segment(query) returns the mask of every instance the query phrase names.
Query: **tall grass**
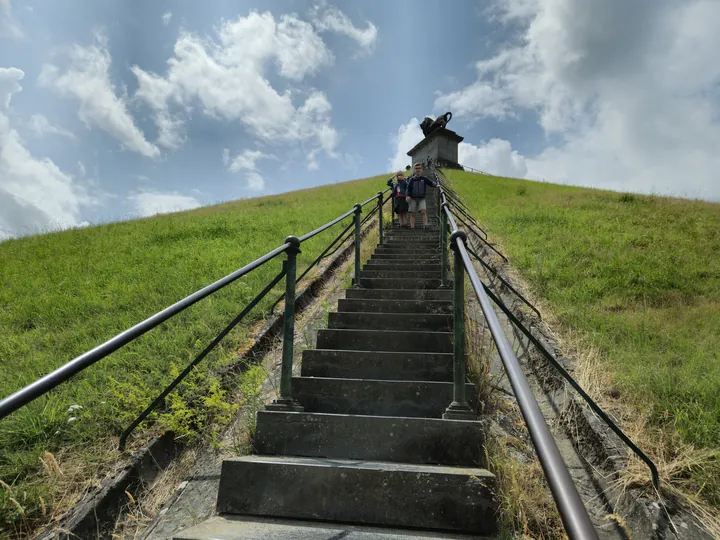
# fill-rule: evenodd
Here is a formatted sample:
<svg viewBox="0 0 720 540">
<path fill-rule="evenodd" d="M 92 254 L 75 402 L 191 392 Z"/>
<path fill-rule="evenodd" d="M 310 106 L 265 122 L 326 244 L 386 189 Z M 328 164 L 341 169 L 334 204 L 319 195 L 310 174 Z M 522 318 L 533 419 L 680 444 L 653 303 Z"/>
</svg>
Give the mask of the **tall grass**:
<svg viewBox="0 0 720 540">
<path fill-rule="evenodd" d="M 339 215 L 384 188 L 383 178 L 377 177 L 279 195 L 228 203 L 186 212 L 0 242 L 0 396 L 5 396 L 171 304 L 281 245 L 288 234 L 300 236 Z M 7 487 L 0 484 L 0 532 L 28 528 L 62 502 L 64 491 L 96 474 L 113 456 L 118 434 L 281 269 L 282 255 L 109 356 L 0 423 L 0 478 Z M 136 446 L 151 433 L 170 427 L 183 437 L 192 438 L 206 425 L 233 412 L 219 383 L 218 372 L 235 360 L 234 351 L 246 344 L 252 324 L 265 316 L 270 304 L 284 291 L 284 281 L 255 309 L 168 399 L 164 410 L 142 426 Z M 298 267 L 307 266 L 342 228 L 338 225 L 303 244 Z M 62 474 L 49 474 L 40 459 L 50 452 Z"/>
<path fill-rule="evenodd" d="M 676 431 L 688 445 L 720 451 L 720 205 L 697 201 L 619 193 L 451 171 L 447 174 L 477 219 L 485 225 L 532 288 L 534 295 L 548 305 L 562 326 L 582 335 L 585 341 L 601 352 L 602 368 L 611 374 L 612 386 L 605 389 L 607 399 L 620 399 L 650 414 L 650 429 Z M 702 495 L 713 504 L 720 505 L 720 464 L 700 469 L 691 472 Z"/>
</svg>

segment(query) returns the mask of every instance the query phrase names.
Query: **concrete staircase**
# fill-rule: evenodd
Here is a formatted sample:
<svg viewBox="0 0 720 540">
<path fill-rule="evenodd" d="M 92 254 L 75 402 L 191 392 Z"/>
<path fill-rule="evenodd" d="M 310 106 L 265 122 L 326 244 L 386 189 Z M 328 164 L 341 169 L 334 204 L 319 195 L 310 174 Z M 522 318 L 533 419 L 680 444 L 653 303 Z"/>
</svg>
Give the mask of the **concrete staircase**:
<svg viewBox="0 0 720 540">
<path fill-rule="evenodd" d="M 303 351 L 301 375 L 292 380 L 293 397 L 304 407 L 304 412 L 259 411 L 253 455 L 226 460 L 223 464 L 217 503 L 218 516 L 176 535 L 176 540 L 242 539 L 337 539 L 464 538 L 495 533 L 494 476 L 484 468 L 483 431 L 481 422 L 441 419 L 453 396 L 452 289 L 440 289 L 439 231 L 435 217 L 427 230 L 390 228 L 383 246 L 378 247 L 361 272 L 359 283 L 347 290 L 346 298 L 339 301 L 338 312 L 329 314 L 328 329 L 319 330 L 316 349 Z M 433 189 L 428 195 L 428 215 L 437 216 Z M 474 404 L 474 386 L 467 384 L 469 403 Z"/>
</svg>

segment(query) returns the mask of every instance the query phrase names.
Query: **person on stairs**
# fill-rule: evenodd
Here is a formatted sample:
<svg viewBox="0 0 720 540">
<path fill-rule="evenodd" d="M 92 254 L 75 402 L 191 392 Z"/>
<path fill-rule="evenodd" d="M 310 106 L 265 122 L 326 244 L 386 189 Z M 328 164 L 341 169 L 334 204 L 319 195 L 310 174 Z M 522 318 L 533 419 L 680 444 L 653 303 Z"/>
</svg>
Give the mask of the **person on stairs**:
<svg viewBox="0 0 720 540">
<path fill-rule="evenodd" d="M 387 185 L 392 188 L 392 194 L 394 210 L 398 217 L 400 227 L 406 227 L 408 222 L 408 204 L 406 200 L 407 190 L 407 182 L 402 171 L 398 171 L 394 176 L 387 181 Z"/>
<path fill-rule="evenodd" d="M 435 183 L 427 177 L 422 175 L 423 167 L 422 163 L 418 162 L 414 164 L 414 174 L 407 180 L 407 195 L 406 200 L 408 203 L 410 215 L 410 228 L 415 229 L 415 213 L 419 210 L 422 216 L 423 228 L 427 228 L 428 223 L 426 198 L 426 186 L 437 187 Z"/>
</svg>

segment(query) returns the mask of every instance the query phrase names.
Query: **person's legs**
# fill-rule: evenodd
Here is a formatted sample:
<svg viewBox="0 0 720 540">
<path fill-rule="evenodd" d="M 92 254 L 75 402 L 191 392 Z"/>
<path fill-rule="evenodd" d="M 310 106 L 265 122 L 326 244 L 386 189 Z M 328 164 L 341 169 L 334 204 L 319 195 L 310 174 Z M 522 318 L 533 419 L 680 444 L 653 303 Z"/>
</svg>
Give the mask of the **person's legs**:
<svg viewBox="0 0 720 540">
<path fill-rule="evenodd" d="M 423 227 L 427 227 L 428 222 L 427 213 L 427 208 L 426 201 L 427 200 L 424 199 L 420 200 L 418 205 L 422 218 Z"/>
<path fill-rule="evenodd" d="M 410 224 L 410 228 L 413 229 L 415 228 L 415 214 L 417 210 L 417 204 L 418 200 L 413 199 L 409 201 Z"/>
</svg>

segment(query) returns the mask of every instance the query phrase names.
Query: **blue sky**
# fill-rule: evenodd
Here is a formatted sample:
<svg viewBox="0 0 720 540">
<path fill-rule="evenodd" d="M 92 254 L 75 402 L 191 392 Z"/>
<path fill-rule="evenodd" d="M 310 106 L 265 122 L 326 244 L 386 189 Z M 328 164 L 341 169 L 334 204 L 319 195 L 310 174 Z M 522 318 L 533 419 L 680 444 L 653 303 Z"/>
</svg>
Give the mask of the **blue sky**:
<svg viewBox="0 0 720 540">
<path fill-rule="evenodd" d="M 494 2 L 423 0 L 307 1 L 291 0 L 188 2 L 0 0 L 0 238 L 127 218 L 381 174 L 407 164 L 405 152 L 422 138 L 417 121 L 451 110 L 454 115 L 450 127 L 463 136 L 459 162 L 491 173 L 619 190 L 720 200 L 720 126 L 718 119 L 720 65 L 715 59 L 720 43 L 713 21 L 720 20 L 720 4 L 711 0 L 669 1 L 498 0 Z"/>
</svg>

